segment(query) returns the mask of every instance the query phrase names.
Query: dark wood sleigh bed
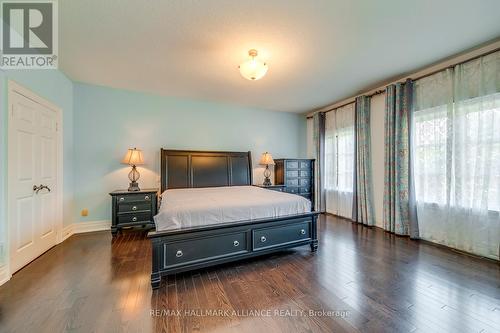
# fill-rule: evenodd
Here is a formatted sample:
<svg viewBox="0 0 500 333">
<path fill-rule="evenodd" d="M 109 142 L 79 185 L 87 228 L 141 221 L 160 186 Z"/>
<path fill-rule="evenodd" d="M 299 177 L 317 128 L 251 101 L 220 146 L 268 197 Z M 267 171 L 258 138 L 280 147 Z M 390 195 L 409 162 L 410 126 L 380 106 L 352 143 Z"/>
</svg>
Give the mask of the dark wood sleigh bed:
<svg viewBox="0 0 500 333">
<path fill-rule="evenodd" d="M 152 242 L 152 267 L 151 282 L 153 290 L 160 287 L 162 276 L 211 266 L 270 253 L 297 246 L 310 245 L 312 251 L 316 251 L 318 245 L 317 234 L 317 217 L 319 213 L 313 211 L 305 214 L 283 216 L 275 218 L 258 219 L 161 231 L 151 231 L 148 235 Z M 161 193 L 168 189 L 252 185 L 252 161 L 250 152 L 183 151 L 161 149 Z"/>
</svg>

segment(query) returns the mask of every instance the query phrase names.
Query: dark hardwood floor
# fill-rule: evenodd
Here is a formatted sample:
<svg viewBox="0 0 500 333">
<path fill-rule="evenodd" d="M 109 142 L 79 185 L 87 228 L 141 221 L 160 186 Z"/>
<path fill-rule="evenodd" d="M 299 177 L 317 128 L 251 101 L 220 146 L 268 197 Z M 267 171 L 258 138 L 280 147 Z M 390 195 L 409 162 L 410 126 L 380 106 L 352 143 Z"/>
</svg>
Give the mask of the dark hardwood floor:
<svg viewBox="0 0 500 333">
<path fill-rule="evenodd" d="M 431 245 L 394 236 L 377 229 L 370 229 L 333 217 L 322 217 L 320 224 L 320 245 L 317 253 L 312 253 L 305 247 L 257 259 L 174 276 L 165 281 L 159 290 L 152 291 L 150 287 L 150 243 L 143 232 L 126 232 L 112 240 L 109 232 L 76 235 L 54 248 L 14 275 L 10 281 L 0 287 L 0 332 L 147 332 L 152 331 L 175 332 L 358 332 L 500 332 L 500 267 L 498 263 L 469 256 Z"/>
</svg>

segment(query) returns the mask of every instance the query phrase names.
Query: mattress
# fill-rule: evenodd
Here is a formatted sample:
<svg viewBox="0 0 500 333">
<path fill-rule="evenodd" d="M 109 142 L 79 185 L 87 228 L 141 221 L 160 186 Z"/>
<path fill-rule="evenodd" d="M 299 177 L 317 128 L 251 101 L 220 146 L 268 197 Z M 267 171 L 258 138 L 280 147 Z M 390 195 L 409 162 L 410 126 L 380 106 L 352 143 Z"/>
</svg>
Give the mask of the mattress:
<svg viewBox="0 0 500 333">
<path fill-rule="evenodd" d="M 157 231 L 172 230 L 182 228 L 187 228 L 221 223 L 270 218 L 311 212 L 311 202 L 301 196 L 287 193 L 269 190 L 253 186 L 234 186 L 229 187 L 194 188 L 184 189 L 169 189 L 162 193 L 161 205 L 159 212 L 154 218 Z"/>
</svg>

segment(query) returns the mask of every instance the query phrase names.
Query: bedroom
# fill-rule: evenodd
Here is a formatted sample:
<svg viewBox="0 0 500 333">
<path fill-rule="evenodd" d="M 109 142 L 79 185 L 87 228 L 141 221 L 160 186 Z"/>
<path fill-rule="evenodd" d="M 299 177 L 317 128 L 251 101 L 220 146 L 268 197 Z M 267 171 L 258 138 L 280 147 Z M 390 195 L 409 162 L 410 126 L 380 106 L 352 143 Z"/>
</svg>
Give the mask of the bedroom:
<svg viewBox="0 0 500 333">
<path fill-rule="evenodd" d="M 285 1 L 117 1 L 77 0 L 26 2 L 4 0 L 2 4 L 3 31 L 0 76 L 1 123 L 0 154 L 0 332 L 34 331 L 208 331 L 443 332 L 500 332 L 500 26 L 498 1 Z"/>
</svg>

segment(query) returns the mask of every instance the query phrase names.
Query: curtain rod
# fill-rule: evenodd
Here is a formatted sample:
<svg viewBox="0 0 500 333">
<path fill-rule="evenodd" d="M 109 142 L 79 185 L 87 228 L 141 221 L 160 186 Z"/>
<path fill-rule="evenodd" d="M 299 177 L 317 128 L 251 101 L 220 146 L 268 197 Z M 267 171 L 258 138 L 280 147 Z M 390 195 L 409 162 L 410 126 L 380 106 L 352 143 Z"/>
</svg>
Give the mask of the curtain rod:
<svg viewBox="0 0 500 333">
<path fill-rule="evenodd" d="M 409 77 L 405 78 L 414 81 L 428 77 L 445 70 L 453 68 L 458 65 L 460 65 L 494 53 L 500 50 L 500 46 L 494 49 L 459 62 L 457 62 L 452 65 L 421 75 L 414 78 Z M 325 110 L 320 112 L 327 113 L 348 105 L 354 103 L 356 98 L 365 94 L 360 94 L 348 99 L 354 99 L 354 101 L 350 101 L 330 109 Z M 386 89 L 381 89 L 374 92 L 370 94 L 364 96 L 371 97 L 380 94 L 384 93 Z M 306 119 L 311 119 L 313 116 L 307 116 Z M 405 83 L 404 82 L 394 82 L 397 83 Z"/>
</svg>

